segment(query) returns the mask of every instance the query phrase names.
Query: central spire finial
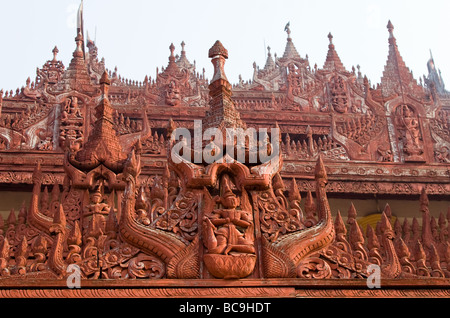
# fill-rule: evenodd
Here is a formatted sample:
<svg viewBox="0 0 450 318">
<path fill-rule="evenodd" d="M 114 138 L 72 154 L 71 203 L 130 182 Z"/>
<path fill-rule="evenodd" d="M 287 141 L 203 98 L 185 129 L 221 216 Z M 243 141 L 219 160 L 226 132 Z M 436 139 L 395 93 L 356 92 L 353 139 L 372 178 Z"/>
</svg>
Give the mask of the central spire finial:
<svg viewBox="0 0 450 318">
<path fill-rule="evenodd" d="M 209 53 L 209 59 L 210 57 L 214 66 L 214 74 L 213 79 L 210 81 L 213 82 L 220 79 L 225 80 L 227 83 L 228 81 L 225 74 L 224 67 L 225 61 L 228 57 L 228 51 L 227 51 L 219 40 L 217 40 L 214 45 L 210 48 Z"/>
<path fill-rule="evenodd" d="M 57 59 L 57 55 L 59 52 L 58 48 L 57 47 L 56 45 L 52 51 L 53 55 L 53 61 L 56 61 Z"/>
<path fill-rule="evenodd" d="M 387 28 L 391 38 L 394 37 L 393 34 L 394 27 L 391 21 L 389 19 L 387 26 Z"/>
<path fill-rule="evenodd" d="M 291 33 L 290 26 L 290 22 L 288 22 L 285 27 L 284 31 L 286 31 L 288 35 L 288 39 L 291 39 L 290 35 Z"/>
<path fill-rule="evenodd" d="M 330 31 L 328 35 L 329 41 L 330 43 L 328 44 L 333 44 L 332 39 L 333 41 L 333 37 Z"/>
</svg>

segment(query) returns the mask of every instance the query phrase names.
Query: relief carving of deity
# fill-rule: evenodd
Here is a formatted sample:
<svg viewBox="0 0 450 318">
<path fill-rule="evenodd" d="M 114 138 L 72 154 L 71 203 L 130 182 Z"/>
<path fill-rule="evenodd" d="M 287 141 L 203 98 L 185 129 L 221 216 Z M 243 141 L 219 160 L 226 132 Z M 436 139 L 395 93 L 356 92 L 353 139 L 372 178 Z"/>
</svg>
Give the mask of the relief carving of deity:
<svg viewBox="0 0 450 318">
<path fill-rule="evenodd" d="M 331 102 L 333 107 L 336 112 L 342 113 L 346 113 L 348 109 L 348 103 L 346 86 L 342 78 L 338 76 L 334 76 L 336 77 L 333 77 L 330 84 L 331 98 Z"/>
<path fill-rule="evenodd" d="M 254 227 L 252 211 L 241 210 L 239 206 L 241 205 L 241 200 L 232 190 L 232 182 L 226 173 L 221 177 L 220 184 L 220 195 L 213 200 L 221 206 L 213 210 L 203 218 L 203 242 L 207 250 L 207 254 L 203 255 L 206 266 L 213 276 L 220 278 L 242 278 L 248 276 L 253 271 L 256 259 L 254 243 Z"/>
<path fill-rule="evenodd" d="M 165 101 L 167 105 L 174 106 L 179 106 L 181 102 L 181 99 L 180 92 L 175 81 L 172 80 L 167 86 L 167 90 L 165 94 Z"/>
<path fill-rule="evenodd" d="M 414 111 L 410 106 L 406 105 L 402 105 L 397 107 L 395 121 L 397 126 L 400 133 L 399 139 L 403 142 L 403 151 L 405 155 L 405 161 L 422 161 L 424 160 L 422 156 L 423 152 L 423 145 L 418 118 Z"/>
</svg>

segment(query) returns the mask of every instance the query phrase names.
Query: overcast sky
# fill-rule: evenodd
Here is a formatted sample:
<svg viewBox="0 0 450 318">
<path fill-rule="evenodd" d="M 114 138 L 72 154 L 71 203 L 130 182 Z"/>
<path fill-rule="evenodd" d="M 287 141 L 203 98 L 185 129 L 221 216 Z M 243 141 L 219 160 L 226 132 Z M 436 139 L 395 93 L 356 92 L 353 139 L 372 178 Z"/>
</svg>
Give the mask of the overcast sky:
<svg viewBox="0 0 450 318">
<path fill-rule="evenodd" d="M 291 36 L 299 54 L 303 57 L 308 54 L 311 66 L 322 67 L 326 57 L 329 31 L 333 34 L 337 52 L 347 70 L 359 64 L 363 74 L 367 75 L 373 84 L 380 81 L 388 53 L 388 32 L 386 28 L 389 18 L 392 22 L 400 53 L 416 79 L 427 73 L 426 64 L 432 51 L 436 66 L 440 68 L 445 82 L 450 90 L 450 0 L 384 0 L 380 1 L 346 0 L 342 1 L 320 0 L 271 1 L 263 0 L 212 0 L 192 1 L 170 0 L 159 1 L 129 0 L 84 0 L 84 25 L 91 38 L 96 40 L 100 56 L 105 58 L 107 68 L 112 69 L 117 65 L 119 74 L 126 78 L 142 81 L 146 75 L 155 78 L 156 68 L 168 65 L 169 45 L 174 42 L 176 55 L 180 53 L 182 40 L 186 43 L 187 57 L 192 63 L 195 59 L 199 73 L 204 67 L 208 78 L 212 77 L 213 68 L 208 57 L 208 49 L 219 39 L 230 53 L 225 68 L 229 82 L 237 83 L 240 73 L 245 81 L 252 78 L 254 62 L 262 68 L 265 63 L 268 45 L 279 57 L 283 54 L 286 42 L 285 24 L 290 21 Z M 0 19 L 2 46 L 0 54 L 0 88 L 13 90 L 24 85 L 28 75 L 34 81 L 36 69 L 52 58 L 52 49 L 56 44 L 60 52 L 58 56 L 67 68 L 75 48 L 76 15 L 80 0 L 23 0 L 7 1 L 3 0 Z"/>
</svg>

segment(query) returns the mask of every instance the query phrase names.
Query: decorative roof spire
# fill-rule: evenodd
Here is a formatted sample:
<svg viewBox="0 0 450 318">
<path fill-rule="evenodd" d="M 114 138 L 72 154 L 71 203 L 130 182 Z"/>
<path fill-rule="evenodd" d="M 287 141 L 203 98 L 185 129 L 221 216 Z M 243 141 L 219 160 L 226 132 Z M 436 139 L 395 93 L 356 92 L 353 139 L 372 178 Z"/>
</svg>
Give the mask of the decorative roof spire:
<svg viewBox="0 0 450 318">
<path fill-rule="evenodd" d="M 214 45 L 210 48 L 209 53 L 209 58 L 211 58 L 214 66 L 214 75 L 211 81 L 211 84 L 216 81 L 221 80 L 225 82 L 222 84 L 228 84 L 231 88 L 231 86 L 228 81 L 224 70 L 225 59 L 228 59 L 228 51 L 225 49 L 220 41 L 216 41 Z"/>
<path fill-rule="evenodd" d="M 331 31 L 328 35 L 329 43 L 329 48 L 324 66 L 323 68 L 328 70 L 345 71 L 345 68 L 342 63 L 335 49 L 335 47 L 332 41 L 333 37 L 331 33 Z"/>
<path fill-rule="evenodd" d="M 290 34 L 291 33 L 290 28 L 290 23 L 289 21 L 286 25 L 284 30 L 286 31 L 288 36 L 288 40 L 291 39 Z"/>
<path fill-rule="evenodd" d="M 190 63 L 188 59 L 187 58 L 185 48 L 185 43 L 186 42 L 182 41 L 181 44 L 182 49 L 180 58 L 176 61 L 176 63 L 180 68 L 189 70 L 190 71 L 194 71 L 194 65 Z"/>
<path fill-rule="evenodd" d="M 83 38 L 82 29 L 78 28 L 77 35 L 75 39 L 76 44 L 76 48 L 73 53 L 73 57 L 66 71 L 63 76 L 63 80 L 65 83 L 64 88 L 67 84 L 71 89 L 87 92 L 91 92 L 95 91 L 95 88 L 91 86 L 91 81 L 85 61 L 84 48 L 84 42 Z"/>
<path fill-rule="evenodd" d="M 59 52 L 58 48 L 57 47 L 56 45 L 52 51 L 53 55 L 53 62 L 56 62 L 57 60 L 57 55 Z"/>
<path fill-rule="evenodd" d="M 105 70 L 100 80 L 102 95 L 99 103 L 95 108 L 95 112 L 96 120 L 92 131 L 89 136 L 88 140 L 71 161 L 73 165 L 84 170 L 90 170 L 102 164 L 111 170 L 116 172 L 122 170 L 127 157 L 121 146 L 115 129 L 115 125 L 113 119 L 113 111 L 108 96 L 110 80 Z"/>
<path fill-rule="evenodd" d="M 82 50 L 83 41 L 83 37 L 81 32 L 79 32 L 76 37 L 75 39 L 76 45 L 76 49 L 73 53 L 73 57 L 76 58 L 83 58 L 84 60 L 83 48 Z"/>
<path fill-rule="evenodd" d="M 102 98 L 100 102 L 96 107 L 96 118 L 98 119 L 102 117 L 104 117 L 109 120 L 113 120 L 113 110 L 111 106 L 110 105 L 108 97 L 109 89 L 110 84 L 111 86 L 111 82 L 108 75 L 106 71 L 104 71 L 100 80 L 101 91 L 102 93 Z"/>
<path fill-rule="evenodd" d="M 232 93 L 231 89 L 232 87 L 225 74 L 224 67 L 225 61 L 228 57 L 228 52 L 224 47 L 220 41 L 216 41 L 209 51 L 209 56 L 212 60 L 211 61 L 214 66 L 214 74 L 209 87 L 211 99 L 210 104 L 210 110 L 207 112 L 205 120 L 204 129 L 212 127 L 222 128 L 233 127 L 243 127 L 246 125 L 241 121 L 239 112 L 235 108 L 234 104 L 231 98 Z"/>
<path fill-rule="evenodd" d="M 422 91 L 422 88 L 417 83 L 408 67 L 406 66 L 404 61 L 399 52 L 397 44 L 393 32 L 394 27 L 390 20 L 389 21 L 387 27 L 389 34 L 389 52 L 388 57 L 381 80 L 381 84 L 382 94 L 385 96 L 390 96 L 396 94 L 403 94 L 409 91 Z"/>
<path fill-rule="evenodd" d="M 169 71 L 178 72 L 179 70 L 175 61 L 175 58 L 174 53 L 175 47 L 173 43 L 171 43 L 170 47 L 169 45 L 170 54 L 169 59 L 169 63 L 166 69 L 166 71 Z"/>
<path fill-rule="evenodd" d="M 264 69 L 266 70 L 270 70 L 275 68 L 275 63 L 271 55 L 270 49 L 271 50 L 270 46 L 268 46 L 267 49 L 268 51 L 266 63 Z"/>
<path fill-rule="evenodd" d="M 77 35 L 80 34 L 81 34 L 81 39 L 82 43 L 81 50 L 83 54 L 84 59 L 85 57 L 84 38 L 84 29 L 83 10 L 83 0 L 81 0 L 77 15 Z"/>
<path fill-rule="evenodd" d="M 447 93 L 444 82 L 441 75 L 440 70 L 437 69 L 434 60 L 432 53 L 430 48 L 430 58 L 427 63 L 428 75 L 428 76 L 425 80 L 426 83 L 429 88 L 434 83 L 434 87 L 439 94 L 443 94 Z"/>
<path fill-rule="evenodd" d="M 174 53 L 175 47 L 172 42 L 171 45 L 169 47 L 171 54 L 169 58 L 169 61 L 174 60 Z"/>
<path fill-rule="evenodd" d="M 285 30 L 287 33 L 288 34 L 287 41 L 284 53 L 282 59 L 286 60 L 287 59 L 301 59 L 301 58 L 294 45 L 292 41 L 292 39 L 290 35 L 291 33 L 290 27 L 290 23 L 289 21 L 285 27 Z"/>
<path fill-rule="evenodd" d="M 389 39 L 393 39 L 394 42 L 395 40 L 395 38 L 393 34 L 394 27 L 391 21 L 389 19 L 387 26 L 387 27 L 389 34 Z"/>
</svg>

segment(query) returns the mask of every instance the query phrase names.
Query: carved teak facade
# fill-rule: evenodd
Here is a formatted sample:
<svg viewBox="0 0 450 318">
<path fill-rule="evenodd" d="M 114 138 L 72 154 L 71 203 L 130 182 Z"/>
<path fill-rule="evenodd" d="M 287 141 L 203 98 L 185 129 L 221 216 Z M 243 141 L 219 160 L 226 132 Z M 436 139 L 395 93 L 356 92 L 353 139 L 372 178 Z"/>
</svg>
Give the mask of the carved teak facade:
<svg viewBox="0 0 450 318">
<path fill-rule="evenodd" d="M 36 78 L 17 91 L 3 91 L 0 95 L 0 190 L 21 192 L 26 200 L 0 219 L 0 297 L 171 297 L 247 296 L 270 297 L 450 296 L 450 210 L 434 211 L 429 210 L 431 198 L 446 203 L 450 197 L 450 99 L 432 59 L 428 62 L 429 75 L 417 83 L 401 57 L 390 21 L 388 27 L 388 56 L 381 82 L 373 87 L 358 69 L 347 70 L 340 59 L 330 33 L 328 51 L 323 67 L 313 66 L 297 52 L 288 27 L 286 47 L 281 58 L 269 52 L 264 68 L 254 66 L 253 80 L 230 85 L 224 72 L 228 52 L 218 40 L 208 52 L 214 66 L 213 80 L 207 80 L 188 59 L 183 42 L 180 56 L 175 54 L 175 47 L 171 45 L 168 65 L 153 78 L 146 77 L 143 82 L 125 79 L 106 69 L 104 60 L 98 60 L 96 43 L 88 39 L 86 49 L 82 29 L 78 29 L 73 57 L 67 68 L 58 58 L 58 49 L 54 47 L 52 59 L 36 70 Z M 170 150 L 177 141 L 170 137 L 176 127 L 194 129 L 194 119 L 203 119 L 203 128 L 280 128 L 280 152 L 272 168 L 261 162 L 251 164 L 238 161 L 192 163 L 185 159 L 174 160 Z M 416 211 L 394 211 L 388 203 L 380 213 L 360 216 L 351 199 L 371 199 L 376 196 L 413 202 Z M 381 289 L 367 287 L 371 263 L 380 266 Z M 72 263 L 80 267 L 81 288 L 68 289 L 66 280 L 73 272 Z M 346 215 L 330 206 L 331 197 L 344 201 L 348 208 Z"/>
</svg>

